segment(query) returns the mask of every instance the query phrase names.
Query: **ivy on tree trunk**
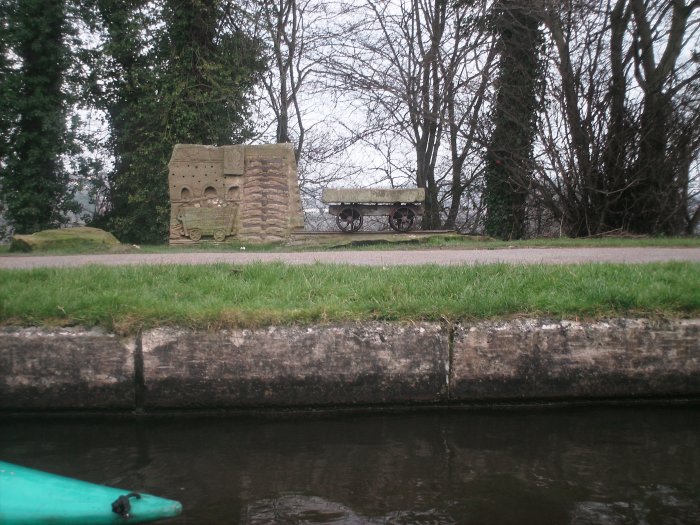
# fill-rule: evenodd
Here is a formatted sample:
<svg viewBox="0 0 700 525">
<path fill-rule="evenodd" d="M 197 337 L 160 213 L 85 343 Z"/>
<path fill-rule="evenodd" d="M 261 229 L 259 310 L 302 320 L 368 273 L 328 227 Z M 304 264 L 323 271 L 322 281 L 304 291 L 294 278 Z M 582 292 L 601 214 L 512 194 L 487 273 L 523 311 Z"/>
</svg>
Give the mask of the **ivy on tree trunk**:
<svg viewBox="0 0 700 525">
<path fill-rule="evenodd" d="M 3 117 L 8 142 L 7 151 L 1 171 L 2 190 L 6 216 L 16 233 L 31 233 L 56 226 L 65 221 L 65 212 L 72 209 L 68 175 L 62 163 L 62 155 L 68 151 L 70 144 L 66 123 L 68 97 L 63 88 L 64 78 L 70 63 L 70 53 L 65 42 L 66 30 L 66 6 L 64 0 L 23 0 L 5 3 L 7 26 L 3 41 L 4 47 L 16 57 L 16 68 L 5 68 L 3 75 Z"/>
<path fill-rule="evenodd" d="M 532 149 L 538 105 L 537 90 L 541 70 L 539 56 L 542 39 L 538 18 L 533 10 L 532 2 L 525 0 L 502 0 L 497 4 L 494 19 L 494 27 L 499 39 L 499 66 L 496 101 L 494 112 L 494 129 L 487 152 L 485 180 L 486 230 L 489 235 L 504 239 L 516 239 L 524 236 L 526 224 L 526 204 L 532 167 Z"/>
</svg>

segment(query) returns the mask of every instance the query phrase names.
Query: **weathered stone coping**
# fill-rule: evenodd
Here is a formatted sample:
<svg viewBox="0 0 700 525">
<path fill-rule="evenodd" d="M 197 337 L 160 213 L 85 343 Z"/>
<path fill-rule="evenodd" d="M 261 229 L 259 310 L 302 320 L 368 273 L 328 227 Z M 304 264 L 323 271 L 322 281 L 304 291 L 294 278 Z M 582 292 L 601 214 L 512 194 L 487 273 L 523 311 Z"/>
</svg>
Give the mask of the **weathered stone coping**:
<svg viewBox="0 0 700 525">
<path fill-rule="evenodd" d="M 590 323 L 530 319 L 457 325 L 434 323 L 399 324 L 378 322 L 300 327 L 277 327 L 205 332 L 160 327 L 126 339 L 98 330 L 27 328 L 0 329 L 0 410 L 120 410 L 237 409 L 279 407 L 346 407 L 376 405 L 524 402 L 537 401 L 692 397 L 700 395 L 700 319 L 676 320 L 620 319 Z"/>
</svg>

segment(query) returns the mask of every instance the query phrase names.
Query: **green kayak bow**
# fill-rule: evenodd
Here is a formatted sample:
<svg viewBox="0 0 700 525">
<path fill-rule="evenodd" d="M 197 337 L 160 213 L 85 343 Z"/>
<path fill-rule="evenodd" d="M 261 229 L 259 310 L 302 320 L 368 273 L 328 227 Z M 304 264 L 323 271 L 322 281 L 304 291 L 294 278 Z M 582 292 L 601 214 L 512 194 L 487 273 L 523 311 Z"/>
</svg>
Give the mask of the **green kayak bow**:
<svg viewBox="0 0 700 525">
<path fill-rule="evenodd" d="M 182 509 L 179 502 L 145 494 L 141 494 L 81 481 L 19 466 L 0 461 L 0 523 L 4 525 L 65 524 L 79 525 L 126 524 L 150 522 L 179 515 Z"/>
</svg>

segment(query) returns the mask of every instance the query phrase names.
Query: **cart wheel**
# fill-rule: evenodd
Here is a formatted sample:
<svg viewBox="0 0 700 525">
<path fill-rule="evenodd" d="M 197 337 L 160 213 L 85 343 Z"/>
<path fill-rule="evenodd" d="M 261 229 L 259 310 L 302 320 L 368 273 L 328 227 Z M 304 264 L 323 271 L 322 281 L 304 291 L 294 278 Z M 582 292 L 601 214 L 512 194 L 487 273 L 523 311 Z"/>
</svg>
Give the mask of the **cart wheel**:
<svg viewBox="0 0 700 525">
<path fill-rule="evenodd" d="M 389 216 L 389 223 L 392 229 L 398 232 L 407 232 L 412 228 L 415 220 L 415 213 L 410 207 L 402 206 L 395 209 Z"/>
<path fill-rule="evenodd" d="M 223 229 L 219 229 L 214 232 L 213 236 L 215 241 L 219 242 L 223 242 L 226 238 L 226 234 L 224 230 Z"/>
<path fill-rule="evenodd" d="M 340 230 L 344 232 L 354 232 L 361 229 L 363 222 L 362 214 L 355 207 L 345 207 L 340 210 L 336 217 L 337 224 Z"/>
<path fill-rule="evenodd" d="M 202 238 L 202 233 L 200 229 L 190 229 L 189 234 L 190 239 L 194 241 L 198 241 Z"/>
</svg>

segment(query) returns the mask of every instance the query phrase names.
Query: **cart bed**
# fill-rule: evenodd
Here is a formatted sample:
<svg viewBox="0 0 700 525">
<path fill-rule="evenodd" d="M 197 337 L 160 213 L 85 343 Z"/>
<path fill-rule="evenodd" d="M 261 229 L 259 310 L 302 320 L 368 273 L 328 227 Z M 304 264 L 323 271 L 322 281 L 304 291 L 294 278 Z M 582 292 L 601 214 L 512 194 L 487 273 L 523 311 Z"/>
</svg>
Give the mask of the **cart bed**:
<svg viewBox="0 0 700 525">
<path fill-rule="evenodd" d="M 365 203 L 369 204 L 388 203 L 415 203 L 424 201 L 425 197 L 425 190 L 422 188 L 398 189 L 370 189 L 340 188 L 336 189 L 330 188 L 325 188 L 322 193 L 322 201 L 327 204 L 332 203 L 355 203 L 360 204 Z"/>
</svg>

